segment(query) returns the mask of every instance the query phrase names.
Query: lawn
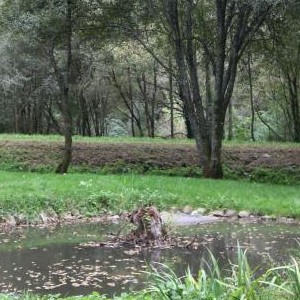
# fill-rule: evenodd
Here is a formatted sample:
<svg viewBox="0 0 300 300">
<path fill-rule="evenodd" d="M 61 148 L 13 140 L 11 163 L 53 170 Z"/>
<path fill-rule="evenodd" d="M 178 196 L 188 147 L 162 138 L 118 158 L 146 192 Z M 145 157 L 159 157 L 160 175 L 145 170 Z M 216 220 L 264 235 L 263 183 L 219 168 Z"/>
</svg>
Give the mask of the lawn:
<svg viewBox="0 0 300 300">
<path fill-rule="evenodd" d="M 221 208 L 230 208 L 240 210 L 248 210 L 254 213 L 274 215 L 300 217 L 300 198 L 299 187 L 295 186 L 275 185 L 241 181 L 223 180 L 218 181 L 205 179 L 143 175 L 118 175 L 78 174 L 74 173 L 65 175 L 32 173 L 24 172 L 12 172 L 0 171 L 0 207 L 2 214 L 9 213 L 23 213 L 34 215 L 42 211 L 50 209 L 54 210 L 58 213 L 73 210 L 78 210 L 85 215 L 96 215 L 108 210 L 114 213 L 118 213 L 124 210 L 130 210 L 141 204 L 153 203 L 161 208 L 167 209 L 173 206 L 181 207 L 189 205 L 195 208 L 203 207 L 209 210 Z"/>
</svg>

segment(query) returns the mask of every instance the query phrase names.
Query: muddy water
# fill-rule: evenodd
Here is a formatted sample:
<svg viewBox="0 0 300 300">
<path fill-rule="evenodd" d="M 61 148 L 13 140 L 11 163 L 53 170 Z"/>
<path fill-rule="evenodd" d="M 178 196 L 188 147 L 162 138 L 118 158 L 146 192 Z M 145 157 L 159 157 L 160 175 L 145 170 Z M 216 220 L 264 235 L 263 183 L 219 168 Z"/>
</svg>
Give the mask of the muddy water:
<svg viewBox="0 0 300 300">
<path fill-rule="evenodd" d="M 217 258 L 223 270 L 227 269 L 230 261 L 234 263 L 236 259 L 237 240 L 243 248 L 248 249 L 248 258 L 251 265 L 264 267 L 272 263 L 287 261 L 293 249 L 297 248 L 296 238 L 300 238 L 299 225 L 269 223 L 261 224 L 237 223 L 218 223 L 210 224 L 182 227 L 173 233 L 184 237 L 179 244 L 181 248 L 165 249 L 157 249 L 108 248 L 96 246 L 87 246 L 85 242 L 96 242 L 108 240 L 119 230 L 120 225 L 101 225 L 97 224 L 68 226 L 49 229 L 15 229 L 11 233 L 0 233 L 0 292 L 29 291 L 44 294 L 82 295 L 96 291 L 110 295 L 137 290 L 147 285 L 147 276 L 145 272 L 149 269 L 149 265 L 159 262 L 169 265 L 178 275 L 183 275 L 188 265 L 195 274 L 204 261 L 208 259 L 208 247 Z M 195 238 L 194 249 L 188 249 L 183 246 L 188 244 L 192 237 Z"/>
</svg>

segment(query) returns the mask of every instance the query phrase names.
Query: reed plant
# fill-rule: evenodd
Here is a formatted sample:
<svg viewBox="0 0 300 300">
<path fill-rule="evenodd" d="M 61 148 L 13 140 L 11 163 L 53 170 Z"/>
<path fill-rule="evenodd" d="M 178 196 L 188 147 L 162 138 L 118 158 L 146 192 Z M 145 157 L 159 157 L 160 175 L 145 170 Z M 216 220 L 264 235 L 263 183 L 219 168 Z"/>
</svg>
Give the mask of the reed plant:
<svg viewBox="0 0 300 300">
<path fill-rule="evenodd" d="M 151 275 L 153 279 L 153 283 L 148 290 L 152 293 L 154 299 L 177 300 L 181 299 L 194 300 L 266 300 L 273 299 L 284 300 L 282 299 L 296 300 L 300 300 L 300 278 L 299 263 L 296 259 L 292 259 L 292 264 L 290 265 L 272 268 L 258 275 L 258 268 L 251 268 L 247 260 L 246 251 L 242 251 L 238 246 L 237 259 L 237 264 L 231 264 L 231 267 L 227 275 L 222 275 L 216 258 L 210 253 L 210 261 L 207 262 L 208 270 L 201 269 L 196 276 L 192 274 L 189 267 L 184 277 L 177 277 L 175 273 L 166 266 L 159 265 L 159 268 L 153 268 Z"/>
</svg>

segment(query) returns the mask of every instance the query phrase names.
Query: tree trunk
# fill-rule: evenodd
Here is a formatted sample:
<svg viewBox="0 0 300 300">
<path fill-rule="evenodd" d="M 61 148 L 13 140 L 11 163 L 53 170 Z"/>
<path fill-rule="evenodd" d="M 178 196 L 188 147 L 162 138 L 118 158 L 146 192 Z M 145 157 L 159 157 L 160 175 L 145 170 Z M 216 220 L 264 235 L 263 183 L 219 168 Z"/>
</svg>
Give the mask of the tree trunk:
<svg viewBox="0 0 300 300">
<path fill-rule="evenodd" d="M 211 125 L 212 123 L 212 118 L 213 100 L 213 96 L 211 84 L 211 79 L 212 75 L 211 72 L 211 68 L 209 60 L 209 59 L 206 54 L 204 57 L 205 63 L 205 81 L 206 101 L 206 117 L 208 125 Z M 211 129 L 212 128 L 207 129 L 210 131 Z"/>
<path fill-rule="evenodd" d="M 80 113 L 79 117 L 80 119 L 79 123 L 81 128 L 80 129 L 80 133 L 84 136 L 89 135 L 87 136 L 91 136 L 92 135 L 89 117 L 88 107 L 87 102 L 84 96 L 83 88 L 81 88 L 81 90 L 79 92 L 79 101 Z"/>
<path fill-rule="evenodd" d="M 233 138 L 233 109 L 232 98 L 229 104 L 228 111 L 228 139 L 230 142 Z"/>
<path fill-rule="evenodd" d="M 169 70 L 170 68 L 169 77 L 169 92 L 170 110 L 170 134 L 171 138 L 174 138 L 174 105 L 173 88 L 173 79 L 172 68 L 173 70 L 172 64 L 172 60 L 170 57 L 169 62 Z"/>
<path fill-rule="evenodd" d="M 63 117 L 64 135 L 64 152 L 62 161 L 56 169 L 56 173 L 62 174 L 67 173 L 69 167 L 72 159 L 72 130 L 73 126 L 72 121 L 72 116 L 70 104 L 70 96 L 69 92 L 70 84 L 70 77 L 72 58 L 72 0 L 67 0 L 66 23 L 66 32 L 65 30 L 66 38 L 66 64 L 64 72 L 62 74 L 58 69 L 56 63 L 54 64 L 59 82 L 60 90 L 62 95 L 61 102 L 62 113 Z M 55 59 L 53 55 L 53 63 Z"/>
<path fill-rule="evenodd" d="M 249 88 L 250 94 L 251 112 L 251 137 L 252 141 L 255 141 L 254 129 L 255 115 L 254 103 L 253 90 L 252 74 L 251 65 L 251 56 L 249 51 L 248 53 L 248 58 L 247 62 L 248 68 Z"/>
<path fill-rule="evenodd" d="M 289 91 L 290 105 L 292 114 L 293 124 L 293 141 L 296 142 L 300 142 L 300 109 L 299 107 L 300 105 L 298 97 L 298 90 L 297 77 L 294 77 L 289 75 L 287 76 L 288 81 Z"/>
<path fill-rule="evenodd" d="M 73 131 L 72 116 L 70 111 L 69 98 L 69 93 L 68 88 L 65 88 L 62 103 L 62 109 L 64 128 L 64 152 L 62 161 L 58 166 L 56 170 L 56 173 L 63 174 L 67 173 L 69 167 L 72 160 L 72 139 Z"/>
<path fill-rule="evenodd" d="M 155 110 L 156 104 L 157 86 L 157 68 L 154 61 L 154 67 L 153 71 L 154 75 L 153 79 L 154 83 L 153 88 L 153 92 L 151 100 L 151 118 L 150 122 L 151 128 L 151 137 L 154 138 L 155 136 Z"/>
<path fill-rule="evenodd" d="M 134 137 L 136 136 L 135 129 L 134 109 L 134 107 L 133 90 L 131 76 L 131 71 L 130 67 L 127 68 L 128 86 L 128 90 L 129 104 L 128 104 L 130 115 L 130 121 L 132 137 Z"/>
</svg>

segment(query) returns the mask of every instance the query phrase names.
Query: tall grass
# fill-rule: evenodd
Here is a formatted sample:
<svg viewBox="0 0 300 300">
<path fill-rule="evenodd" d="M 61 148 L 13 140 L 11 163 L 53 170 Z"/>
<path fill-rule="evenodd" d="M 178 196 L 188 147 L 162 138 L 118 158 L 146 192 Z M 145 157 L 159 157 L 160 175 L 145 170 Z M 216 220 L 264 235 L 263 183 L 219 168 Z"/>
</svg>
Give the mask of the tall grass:
<svg viewBox="0 0 300 300">
<path fill-rule="evenodd" d="M 228 275 L 222 275 L 216 259 L 210 254 L 211 258 L 208 264 L 208 271 L 201 269 L 196 276 L 192 275 L 189 269 L 186 272 L 185 276 L 180 278 L 170 269 L 165 266 L 159 266 L 159 270 L 155 267 L 150 274 L 154 283 L 148 290 L 154 295 L 154 299 L 175 300 L 179 299 L 196 300 L 267 300 L 276 299 L 281 300 L 285 299 L 296 300 L 300 300 L 300 284 L 299 264 L 294 258 L 292 266 L 284 266 L 270 269 L 258 275 L 257 270 L 250 267 L 246 255 L 246 251 L 243 252 L 238 246 L 238 260 L 237 264 L 232 264 Z"/>
</svg>

